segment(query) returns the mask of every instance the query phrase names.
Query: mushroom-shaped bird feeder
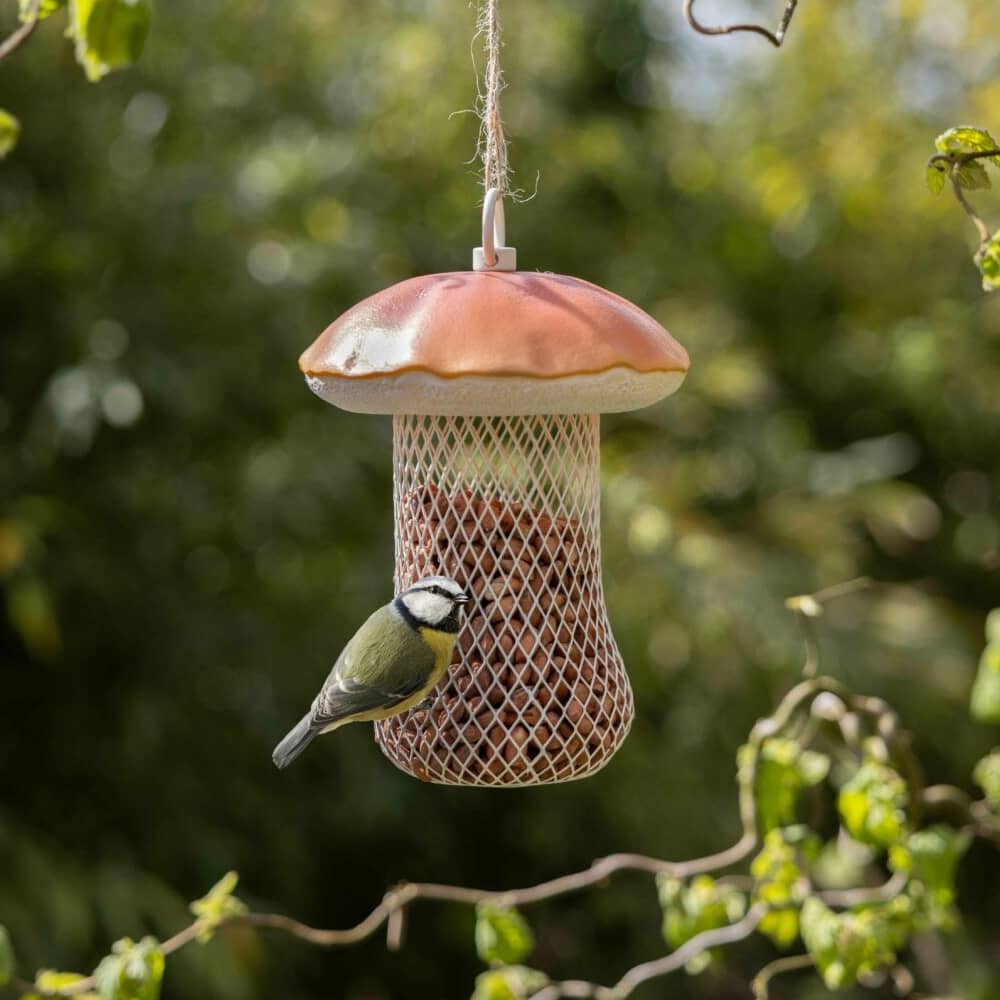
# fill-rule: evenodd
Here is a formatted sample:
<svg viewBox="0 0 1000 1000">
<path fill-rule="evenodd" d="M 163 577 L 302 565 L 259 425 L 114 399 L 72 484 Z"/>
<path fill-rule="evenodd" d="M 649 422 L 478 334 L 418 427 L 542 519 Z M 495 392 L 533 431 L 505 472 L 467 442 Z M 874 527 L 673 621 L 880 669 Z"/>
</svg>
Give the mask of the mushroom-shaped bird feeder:
<svg viewBox="0 0 1000 1000">
<path fill-rule="evenodd" d="M 376 724 L 376 740 L 397 767 L 423 780 L 457 785 L 522 786 L 571 780 L 593 774 L 609 761 L 628 733 L 634 713 L 631 688 L 608 621 L 601 580 L 599 414 L 642 408 L 674 392 L 688 369 L 687 352 L 648 314 L 613 293 L 573 277 L 515 270 L 514 249 L 503 246 L 502 222 L 494 231 L 492 190 L 484 209 L 484 247 L 474 252 L 474 270 L 412 278 L 371 296 L 339 317 L 302 356 L 300 364 L 314 393 L 347 411 L 393 414 L 395 549 L 395 585 L 400 590 L 424 575 L 443 574 L 458 580 L 472 597 L 449 671 L 432 694 L 433 703 Z"/>
</svg>

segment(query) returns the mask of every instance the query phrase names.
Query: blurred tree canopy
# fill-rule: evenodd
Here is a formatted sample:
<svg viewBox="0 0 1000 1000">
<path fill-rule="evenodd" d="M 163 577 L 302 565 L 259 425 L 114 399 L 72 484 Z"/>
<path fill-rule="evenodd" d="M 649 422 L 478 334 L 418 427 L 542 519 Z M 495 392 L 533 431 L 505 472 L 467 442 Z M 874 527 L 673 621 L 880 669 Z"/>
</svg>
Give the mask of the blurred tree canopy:
<svg viewBox="0 0 1000 1000">
<path fill-rule="evenodd" d="M 26 967 L 91 968 L 113 938 L 169 933 L 186 920 L 186 902 L 235 867 L 247 902 L 333 927 L 360 919 L 387 886 L 403 877 L 499 887 L 529 884 L 618 849 L 682 858 L 727 845 L 736 834 L 733 751 L 798 669 L 802 642 L 783 598 L 863 573 L 894 584 L 831 607 L 822 648 L 827 671 L 891 700 L 913 731 L 930 780 L 963 784 L 998 732 L 969 722 L 967 704 L 987 610 L 1000 603 L 1000 297 L 986 298 L 969 260 L 974 238 L 954 204 L 927 195 L 923 168 L 934 136 L 960 121 L 1000 130 L 1000 7 L 968 0 L 803 2 L 780 53 L 751 36 L 707 40 L 684 26 L 677 0 L 505 0 L 505 115 L 516 184 L 535 197 L 506 211 L 522 268 L 577 274 L 634 300 L 656 316 L 691 352 L 692 374 L 674 399 L 604 423 L 604 562 L 610 613 L 637 695 L 637 717 L 630 740 L 601 775 L 578 784 L 505 793 L 424 786 L 394 771 L 361 726 L 342 733 L 280 775 L 269 753 L 358 621 L 390 594 L 392 553 L 389 420 L 329 410 L 303 387 L 296 356 L 335 315 L 367 294 L 417 273 L 466 268 L 478 229 L 474 115 L 475 69 L 469 55 L 475 10 L 447 0 L 179 1 L 158 4 L 143 56 L 133 68 L 86 87 L 56 13 L 0 71 L 0 105 L 21 119 L 20 144 L 0 165 L 0 704 L 0 911 Z M 165 997 L 465 997 L 476 970 L 471 913 L 430 907 L 411 922 L 407 949 L 387 958 L 379 941 L 332 954 L 234 929 L 171 960 Z M 532 913 L 537 963 L 555 974 L 607 980 L 662 949 L 654 888 L 625 877 L 583 904 L 573 897 Z M 970 850 L 958 875 L 963 928 L 919 960 L 950 969 L 954 993 L 984 1000 L 1000 990 L 1000 865 L 981 845 Z M 673 996 L 734 999 L 773 952 L 760 940 L 730 954 L 723 972 L 669 983 Z M 706 21 L 741 4 L 703 0 Z M 0 11 L 2 34 L 16 27 L 16 4 Z M 821 983 L 802 979 L 800 997 L 823 996 Z"/>
</svg>

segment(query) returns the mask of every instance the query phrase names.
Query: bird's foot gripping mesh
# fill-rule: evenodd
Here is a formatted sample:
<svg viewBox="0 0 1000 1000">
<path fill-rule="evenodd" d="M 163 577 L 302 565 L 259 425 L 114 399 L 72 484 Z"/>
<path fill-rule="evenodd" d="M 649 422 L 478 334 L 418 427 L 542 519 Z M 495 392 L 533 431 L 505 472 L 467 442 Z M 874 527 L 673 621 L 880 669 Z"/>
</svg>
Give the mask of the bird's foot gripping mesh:
<svg viewBox="0 0 1000 1000">
<path fill-rule="evenodd" d="M 606 616 L 600 570 L 599 509 L 599 418 L 595 415 L 452 417 L 407 415 L 394 417 L 394 492 L 397 590 L 426 575 L 452 576 L 471 596 L 449 672 L 432 694 L 433 707 L 400 714 L 376 725 L 376 741 L 398 767 L 423 780 L 446 784 L 520 786 L 571 780 L 591 774 L 606 764 L 627 735 L 633 716 L 632 692 Z"/>
</svg>

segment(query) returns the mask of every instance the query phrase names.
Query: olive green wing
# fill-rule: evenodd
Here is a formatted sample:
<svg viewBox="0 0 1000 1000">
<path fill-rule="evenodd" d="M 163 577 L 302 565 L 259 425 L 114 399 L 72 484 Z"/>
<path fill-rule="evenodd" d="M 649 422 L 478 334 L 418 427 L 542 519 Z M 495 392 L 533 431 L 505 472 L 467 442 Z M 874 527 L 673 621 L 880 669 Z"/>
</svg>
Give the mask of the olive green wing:
<svg viewBox="0 0 1000 1000">
<path fill-rule="evenodd" d="M 414 696 L 427 686 L 433 674 L 435 659 L 433 650 L 388 606 L 374 613 L 352 638 L 341 654 L 312 706 L 311 723 L 316 729 L 323 729 L 337 722 L 379 710 L 388 710 Z"/>
</svg>

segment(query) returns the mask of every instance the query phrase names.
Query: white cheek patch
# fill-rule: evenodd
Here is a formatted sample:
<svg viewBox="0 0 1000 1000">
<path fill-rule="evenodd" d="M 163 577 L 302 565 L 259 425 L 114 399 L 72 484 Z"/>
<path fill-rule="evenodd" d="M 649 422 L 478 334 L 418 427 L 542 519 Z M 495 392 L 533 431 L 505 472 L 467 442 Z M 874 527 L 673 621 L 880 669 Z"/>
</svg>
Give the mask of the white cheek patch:
<svg viewBox="0 0 1000 1000">
<path fill-rule="evenodd" d="M 420 621 L 430 624 L 435 624 L 447 617 L 451 609 L 451 601 L 447 598 L 429 591 L 417 591 L 404 597 L 404 601 L 413 616 Z"/>
</svg>

